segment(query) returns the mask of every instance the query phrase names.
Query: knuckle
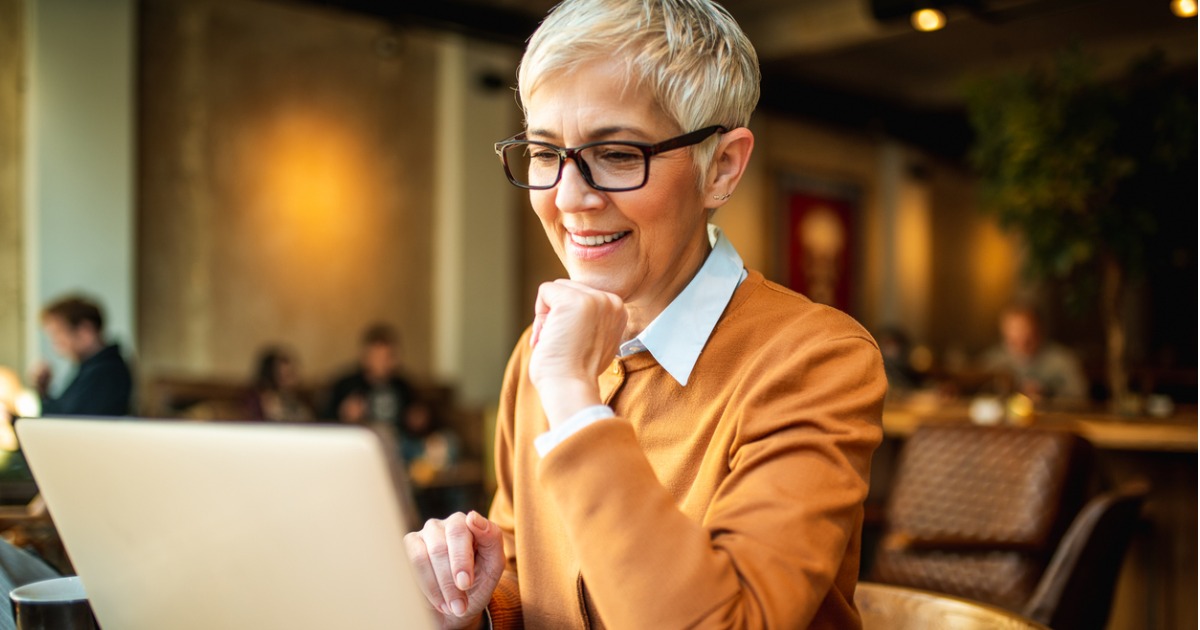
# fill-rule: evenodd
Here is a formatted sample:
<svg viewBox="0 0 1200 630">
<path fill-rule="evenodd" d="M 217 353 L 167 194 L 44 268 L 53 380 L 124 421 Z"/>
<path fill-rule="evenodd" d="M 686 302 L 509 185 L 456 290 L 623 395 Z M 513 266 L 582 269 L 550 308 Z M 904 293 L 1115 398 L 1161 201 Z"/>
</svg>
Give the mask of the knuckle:
<svg viewBox="0 0 1200 630">
<path fill-rule="evenodd" d="M 448 557 L 449 553 L 448 546 L 443 538 L 430 542 L 426 542 L 427 553 L 432 557 L 440 559 Z"/>
</svg>

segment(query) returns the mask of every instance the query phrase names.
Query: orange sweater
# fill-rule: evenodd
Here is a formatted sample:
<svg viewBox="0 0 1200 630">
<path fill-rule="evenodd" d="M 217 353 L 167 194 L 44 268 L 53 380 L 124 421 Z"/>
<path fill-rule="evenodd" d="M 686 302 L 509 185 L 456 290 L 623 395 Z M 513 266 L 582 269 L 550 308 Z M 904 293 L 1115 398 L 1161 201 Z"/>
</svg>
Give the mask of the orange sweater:
<svg viewBox="0 0 1200 630">
<path fill-rule="evenodd" d="M 549 427 L 528 374 L 528 331 L 518 344 L 506 372 L 497 427 L 498 489 L 489 515 L 504 531 L 508 566 L 491 606 L 497 629 L 523 624 L 530 628 L 854 628 L 860 626 L 853 599 L 859 565 L 862 512 L 872 454 L 881 439 L 880 417 L 886 385 L 880 354 L 870 335 L 849 317 L 770 282 L 753 270 L 735 293 L 698 360 L 687 387 L 680 387 L 647 352 L 619 359 L 599 378 L 601 395 L 618 416 L 585 427 L 540 459 L 532 441 Z"/>
</svg>

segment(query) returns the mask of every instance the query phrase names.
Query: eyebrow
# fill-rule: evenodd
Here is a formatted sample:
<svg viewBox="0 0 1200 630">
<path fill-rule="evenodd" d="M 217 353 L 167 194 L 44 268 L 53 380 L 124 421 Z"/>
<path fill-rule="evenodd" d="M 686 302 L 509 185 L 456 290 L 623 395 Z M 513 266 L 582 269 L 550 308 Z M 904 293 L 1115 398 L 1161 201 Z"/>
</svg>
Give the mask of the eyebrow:
<svg viewBox="0 0 1200 630">
<path fill-rule="evenodd" d="M 639 129 L 633 127 L 623 126 L 609 126 L 592 130 L 585 136 L 591 139 L 586 142 L 598 140 L 612 139 L 623 134 L 630 135 L 634 135 L 644 139 L 646 138 L 645 134 Z M 546 138 L 556 140 L 560 137 L 553 132 L 546 129 L 536 128 L 531 128 L 526 131 L 526 138 Z"/>
</svg>

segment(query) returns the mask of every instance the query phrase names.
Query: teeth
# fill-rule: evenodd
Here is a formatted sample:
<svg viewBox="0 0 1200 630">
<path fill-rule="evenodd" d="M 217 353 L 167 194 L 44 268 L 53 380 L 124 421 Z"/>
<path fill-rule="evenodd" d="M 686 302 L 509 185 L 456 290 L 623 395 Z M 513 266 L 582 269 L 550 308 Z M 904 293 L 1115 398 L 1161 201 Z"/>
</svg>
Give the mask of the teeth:
<svg viewBox="0 0 1200 630">
<path fill-rule="evenodd" d="M 582 236 L 571 234 L 570 236 L 573 242 L 579 245 L 588 246 L 597 246 L 615 241 L 626 236 L 629 232 L 625 231 L 606 235 Z"/>
</svg>

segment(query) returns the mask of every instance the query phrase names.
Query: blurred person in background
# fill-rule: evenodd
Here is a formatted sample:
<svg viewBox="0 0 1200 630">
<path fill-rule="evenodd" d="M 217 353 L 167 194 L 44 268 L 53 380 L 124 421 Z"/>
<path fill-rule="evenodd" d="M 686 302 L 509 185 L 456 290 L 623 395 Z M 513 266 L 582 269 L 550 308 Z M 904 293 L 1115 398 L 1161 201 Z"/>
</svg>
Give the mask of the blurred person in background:
<svg viewBox="0 0 1200 630">
<path fill-rule="evenodd" d="M 1027 304 L 1015 303 L 1005 307 L 1001 314 L 999 325 L 1003 343 L 988 351 L 982 359 L 981 369 L 998 381 L 1001 393 L 1018 393 L 1026 395 L 1036 403 L 1084 403 L 1088 397 L 1088 384 L 1078 357 L 1070 349 L 1045 339 L 1041 319 L 1035 308 Z"/>
<path fill-rule="evenodd" d="M 416 400 L 412 386 L 400 373 L 400 339 L 394 328 L 386 324 L 376 324 L 367 328 L 362 337 L 358 367 L 335 381 L 322 417 L 345 423 L 383 423 L 398 433 L 404 433 L 404 421 Z"/>
<path fill-rule="evenodd" d="M 41 400 L 41 415 L 72 415 L 117 416 L 128 415 L 131 411 L 132 381 L 131 372 L 117 344 L 106 342 L 104 336 L 104 317 L 101 309 L 97 303 L 79 296 L 69 296 L 55 301 L 44 308 L 41 315 L 42 326 L 55 352 L 78 366 L 67 387 L 57 397 L 50 393 L 52 374 L 48 364 L 40 363 L 33 368 L 32 380 Z"/>
<path fill-rule="evenodd" d="M 280 346 L 271 346 L 262 351 L 256 363 L 256 375 L 253 392 L 248 403 L 249 418 L 273 421 L 302 422 L 312 421 L 315 416 L 302 391 L 297 362 L 292 353 Z"/>
<path fill-rule="evenodd" d="M 921 386 L 921 376 L 913 367 L 910 360 L 912 345 L 907 334 L 897 326 L 887 326 L 880 330 L 875 337 L 880 349 L 888 382 L 888 398 L 903 395 Z"/>
<path fill-rule="evenodd" d="M 418 487 L 413 494 L 422 518 L 441 516 L 462 508 L 467 502 L 461 489 L 435 487 L 437 476 L 457 463 L 460 455 L 460 439 L 445 427 L 436 407 L 420 400 L 411 384 L 400 373 L 400 337 L 392 326 L 380 323 L 368 327 L 362 337 L 358 368 L 335 381 L 324 415 L 343 423 L 368 424 L 387 433 L 395 443 L 398 455 L 406 465 L 411 477 Z"/>
<path fill-rule="evenodd" d="M 529 190 L 531 204 L 569 277 L 540 285 L 532 325 L 517 343 L 504 376 L 496 426 L 496 492 L 487 518 L 473 512 L 430 521 L 404 539 L 419 581 L 443 628 L 668 628 L 701 627 L 849 629 L 861 626 L 854 602 L 871 457 L 882 439 L 881 414 L 887 385 L 880 352 L 870 335 L 847 315 L 766 280 L 760 272 L 746 269 L 734 246 L 709 219 L 735 192 L 753 149 L 754 135 L 747 127 L 758 99 L 760 76 L 755 50 L 731 16 L 709 0 L 567 0 L 556 6 L 531 38 L 517 74 L 525 131 L 494 145 L 510 183 Z"/>
</svg>

